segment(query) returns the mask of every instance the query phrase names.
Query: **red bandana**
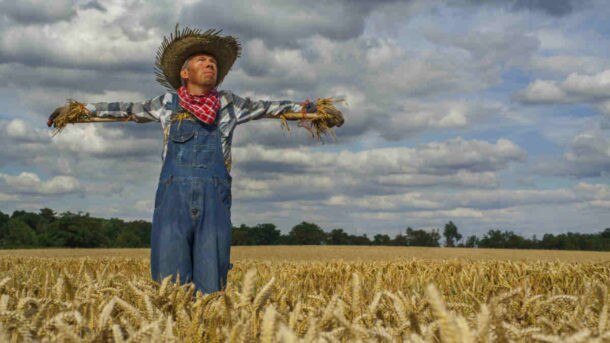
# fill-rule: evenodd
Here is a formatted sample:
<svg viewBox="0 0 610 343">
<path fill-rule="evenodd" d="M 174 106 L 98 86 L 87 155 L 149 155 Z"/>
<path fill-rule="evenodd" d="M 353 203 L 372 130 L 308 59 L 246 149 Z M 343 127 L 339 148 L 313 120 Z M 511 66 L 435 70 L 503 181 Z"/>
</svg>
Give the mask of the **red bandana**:
<svg viewBox="0 0 610 343">
<path fill-rule="evenodd" d="M 178 90 L 179 102 L 181 106 L 204 123 L 211 124 L 214 122 L 217 112 L 221 106 L 218 92 L 214 89 L 203 95 L 193 95 L 189 94 L 185 87 L 181 86 Z"/>
</svg>

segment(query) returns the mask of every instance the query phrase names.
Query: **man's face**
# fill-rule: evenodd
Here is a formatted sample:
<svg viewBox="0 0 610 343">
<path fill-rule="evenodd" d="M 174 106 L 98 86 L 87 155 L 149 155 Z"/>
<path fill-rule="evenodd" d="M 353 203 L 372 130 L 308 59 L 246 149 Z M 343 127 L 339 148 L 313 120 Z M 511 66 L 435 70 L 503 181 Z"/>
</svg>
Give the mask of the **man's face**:
<svg viewBox="0 0 610 343">
<path fill-rule="evenodd" d="M 217 64 L 216 60 L 213 56 L 206 54 L 199 54 L 191 57 L 186 68 L 181 70 L 180 75 L 186 82 L 186 84 L 191 83 L 201 87 L 212 88 L 216 85 L 217 77 Z"/>
</svg>

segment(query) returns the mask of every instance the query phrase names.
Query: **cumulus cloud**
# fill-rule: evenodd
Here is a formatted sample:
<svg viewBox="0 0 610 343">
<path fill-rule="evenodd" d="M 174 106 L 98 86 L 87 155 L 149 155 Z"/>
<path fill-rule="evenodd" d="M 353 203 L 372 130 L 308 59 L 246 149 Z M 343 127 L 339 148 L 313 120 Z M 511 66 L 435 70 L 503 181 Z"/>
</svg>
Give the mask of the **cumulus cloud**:
<svg viewBox="0 0 610 343">
<path fill-rule="evenodd" d="M 0 193 L 0 202 L 13 202 L 17 200 L 18 198 L 16 194 L 9 194 L 1 192 Z"/>
<path fill-rule="evenodd" d="M 303 99 L 307 97 L 332 96 L 345 99 L 348 105 L 345 109 L 347 122 L 340 130 L 343 141 L 372 131 L 387 139 L 397 140 L 413 136 L 431 129 L 450 129 L 471 128 L 500 117 L 507 122 L 512 122 L 504 105 L 491 101 L 471 101 L 461 98 L 454 100 L 429 101 L 429 97 L 458 94 L 484 88 L 489 83 L 481 83 L 474 62 L 447 53 L 440 56 L 428 55 L 407 55 L 405 50 L 395 41 L 388 39 L 363 39 L 347 42 L 335 42 L 322 37 L 310 38 L 305 50 L 277 47 L 267 49 L 262 41 L 252 41 L 253 51 L 245 53 L 244 61 L 228 81 L 229 86 L 236 85 L 235 90 L 246 95 L 264 99 L 283 98 Z M 261 127 L 249 133 L 247 128 L 238 130 L 246 137 L 240 137 L 239 143 L 249 144 L 261 139 Z M 280 136 L 270 137 L 264 132 L 262 140 L 272 146 L 286 141 Z M 252 94 L 252 89 L 269 89 L 268 93 Z M 494 81 L 501 68 L 497 68 Z M 464 68 L 461 63 L 469 66 Z"/>
<path fill-rule="evenodd" d="M 361 174 L 385 174 L 411 172 L 427 173 L 437 175 L 446 175 L 462 170 L 474 172 L 496 171 L 505 168 L 509 162 L 525 160 L 526 152 L 510 141 L 505 139 L 499 139 L 495 144 L 482 141 L 473 140 L 469 141 L 459 137 L 448 141 L 423 144 L 415 148 L 385 148 L 371 149 L 358 152 L 352 152 L 344 150 L 337 153 L 295 151 L 276 149 L 265 149 L 261 147 L 252 146 L 236 151 L 236 160 L 245 169 L 250 170 L 273 171 L 283 164 L 293 166 L 295 172 L 299 170 L 307 172 L 304 168 L 308 167 L 323 170 L 332 167 L 337 168 L 342 172 L 348 172 Z"/>
<path fill-rule="evenodd" d="M 458 36 L 451 32 L 440 32 L 435 30 L 426 32 L 427 37 L 436 42 L 441 43 L 444 48 L 451 47 L 459 48 L 462 51 L 452 52 L 456 54 L 467 52 L 467 61 L 477 62 L 468 65 L 458 66 L 454 67 L 459 68 L 476 69 L 479 73 L 476 74 L 484 81 L 486 85 L 498 82 L 503 70 L 512 67 L 526 65 L 537 50 L 540 44 L 537 38 L 526 32 L 517 31 L 501 32 L 483 30 L 468 32 Z"/>
<path fill-rule="evenodd" d="M 469 190 L 454 194 L 439 191 L 411 192 L 392 194 L 363 196 L 356 198 L 341 196 L 333 196 L 323 203 L 328 206 L 348 209 L 356 207 L 357 212 L 409 213 L 409 215 L 420 216 L 436 215 L 440 217 L 470 217 L 477 218 L 484 217 L 489 218 L 488 213 L 520 211 L 528 206 L 543 206 L 549 204 L 556 206 L 584 205 L 599 206 L 610 200 L 610 190 L 606 184 L 592 184 L 584 182 L 570 188 L 565 188 L 542 190 L 517 189 Z"/>
<path fill-rule="evenodd" d="M 149 138 L 135 139 L 125 136 L 125 131 L 106 127 L 102 128 L 95 125 L 87 125 L 83 126 L 74 126 L 54 138 L 53 142 L 60 150 L 100 157 L 123 157 L 143 155 L 149 156 L 156 152 L 160 151 L 159 143 L 158 139 Z"/>
<path fill-rule="evenodd" d="M 387 119 L 379 120 L 371 120 L 370 125 L 386 138 L 395 140 L 400 139 L 423 132 L 433 130 L 460 129 L 470 128 L 493 120 L 493 118 L 504 117 L 505 120 L 508 119 L 507 109 L 500 104 L 494 103 L 476 103 L 472 101 L 458 100 L 452 100 L 432 102 L 417 100 L 400 101 L 397 109 Z"/>
<path fill-rule="evenodd" d="M 517 94 L 517 98 L 525 103 L 564 103 L 597 102 L 610 99 L 610 68 L 598 73 L 590 75 L 574 73 L 569 74 L 566 79 L 560 82 L 551 80 L 536 80 L 528 85 L 527 88 Z"/>
<path fill-rule="evenodd" d="M 560 157 L 552 158 L 543 163 L 537 164 L 534 168 L 535 171 L 543 175 L 564 176 L 579 178 L 591 178 L 600 177 L 604 178 L 610 176 L 610 138 L 607 132 L 599 128 L 578 132 L 571 140 L 568 144 L 566 152 Z"/>
<path fill-rule="evenodd" d="M 412 175 L 406 174 L 382 175 L 378 177 L 378 181 L 382 186 L 418 187 L 449 186 L 457 187 L 461 186 L 466 187 L 488 187 L 492 188 L 498 186 L 498 175 L 494 172 L 472 172 L 463 170 L 459 170 L 455 173 L 450 175 Z"/>
<path fill-rule="evenodd" d="M 59 175 L 43 182 L 37 174 L 29 172 L 22 172 L 17 175 L 12 175 L 0 173 L 0 178 L 4 179 L 4 181 L 9 188 L 19 193 L 30 194 L 45 194 L 43 195 L 73 193 L 81 190 L 81 184 L 77 179 L 71 176 Z"/>
<path fill-rule="evenodd" d="M 19 63 L 35 67 L 39 66 L 91 70 L 116 70 L 140 72 L 152 72 L 152 57 L 164 34 L 169 31 L 172 22 L 181 5 L 169 0 L 158 0 L 153 3 L 147 2 L 148 6 L 143 6 L 141 1 L 126 3 L 106 3 L 107 11 L 101 13 L 98 8 L 85 5 L 81 7 L 73 6 L 73 1 L 51 2 L 29 0 L 17 2 L 15 6 L 9 6 L 9 15 L 29 21 L 21 25 L 11 25 L 3 27 L 0 39 L 0 63 Z M 42 15 L 47 17 L 51 23 L 43 29 L 38 21 Z M 52 22 L 69 18 L 70 22 Z M 13 2 L 2 2 L 6 4 Z M 59 16 L 54 15 L 55 11 Z"/>
<path fill-rule="evenodd" d="M 602 229 L 604 220 L 610 217 L 602 211 L 610 198 L 608 194 L 608 186 L 604 184 L 581 183 L 576 186 L 563 188 L 534 190 L 530 189 L 511 189 L 469 190 L 453 193 L 445 189 L 418 191 L 409 190 L 388 194 L 362 194 L 357 196 L 341 194 L 334 194 L 323 201 L 317 199 L 281 202 L 276 204 L 267 202 L 248 203 L 248 208 L 252 208 L 254 220 L 272 216 L 281 223 L 286 222 L 294 224 L 294 218 L 311 218 L 325 227 L 336 227 L 347 221 L 352 222 L 351 231 L 371 233 L 396 233 L 408 226 L 415 227 L 435 227 L 440 228 L 449 220 L 453 220 L 458 226 L 463 234 L 482 234 L 481 230 L 474 227 L 511 229 L 517 233 L 526 235 L 546 233 L 558 230 L 582 231 L 582 227 L 587 227 L 589 232 Z M 541 212 L 546 218 L 556 218 L 546 223 L 546 229 L 540 226 L 538 216 Z M 237 202 L 237 221 L 244 216 L 238 212 L 244 207 L 244 202 Z M 592 214 L 583 218 L 578 213 L 585 211 Z"/>
<path fill-rule="evenodd" d="M 24 120 L 20 119 L 11 119 L 6 125 L 3 129 L 4 129 L 7 138 L 10 138 L 13 142 L 20 143 L 29 143 L 33 144 L 38 143 L 42 144 L 49 143 L 49 135 L 47 131 L 42 129 L 35 129 L 28 125 Z"/>
<path fill-rule="evenodd" d="M 495 143 L 457 138 L 442 142 L 434 142 L 411 148 L 377 148 L 354 152 L 344 150 L 332 153 L 302 149 L 297 150 L 285 149 L 270 149 L 260 146 L 250 146 L 234 150 L 234 162 L 235 188 L 241 199 L 245 201 L 269 202 L 290 201 L 302 199 L 332 199 L 336 201 L 350 197 L 376 194 L 380 195 L 400 192 L 405 189 L 416 188 L 466 187 L 485 188 L 497 186 L 497 172 L 507 168 L 509 163 L 523 161 L 527 154 L 513 143 L 505 139 L 500 139 Z M 299 184 L 304 184 L 308 187 L 294 187 Z"/>
<path fill-rule="evenodd" d="M 589 75 L 598 73 L 604 70 L 610 69 L 610 61 L 605 58 L 595 56 L 579 55 L 553 55 L 551 56 L 533 56 L 530 61 L 530 68 L 534 70 L 554 74 L 567 75 L 571 73 L 575 73 Z"/>
<path fill-rule="evenodd" d="M 568 172 L 579 177 L 606 177 L 610 176 L 610 139 L 600 131 L 595 132 L 583 132 L 575 136 L 570 146 L 570 151 L 564 155 L 567 166 Z"/>
</svg>

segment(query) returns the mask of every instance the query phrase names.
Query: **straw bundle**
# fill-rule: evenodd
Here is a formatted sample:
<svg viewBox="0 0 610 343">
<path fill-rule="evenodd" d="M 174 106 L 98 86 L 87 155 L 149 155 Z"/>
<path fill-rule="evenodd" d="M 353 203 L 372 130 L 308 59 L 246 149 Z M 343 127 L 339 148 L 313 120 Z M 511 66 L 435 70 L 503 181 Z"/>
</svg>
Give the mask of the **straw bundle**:
<svg viewBox="0 0 610 343">
<path fill-rule="evenodd" d="M 290 112 L 279 115 L 284 127 L 288 130 L 287 120 L 300 120 L 299 127 L 303 127 L 309 131 L 313 138 L 320 140 L 322 134 L 328 134 L 334 139 L 335 137 L 332 128 L 343 126 L 344 120 L 342 112 L 335 107 L 335 103 L 345 103 L 345 99 L 324 98 L 316 100 L 316 113 L 302 113 Z"/>
<path fill-rule="evenodd" d="M 131 121 L 135 118 L 132 116 L 118 118 L 116 117 L 99 117 L 91 116 L 89 110 L 81 103 L 72 99 L 68 99 L 68 104 L 55 110 L 54 115 L 52 126 L 53 124 L 52 135 L 54 136 L 63 130 L 68 124 L 80 123 L 103 122 Z"/>
</svg>

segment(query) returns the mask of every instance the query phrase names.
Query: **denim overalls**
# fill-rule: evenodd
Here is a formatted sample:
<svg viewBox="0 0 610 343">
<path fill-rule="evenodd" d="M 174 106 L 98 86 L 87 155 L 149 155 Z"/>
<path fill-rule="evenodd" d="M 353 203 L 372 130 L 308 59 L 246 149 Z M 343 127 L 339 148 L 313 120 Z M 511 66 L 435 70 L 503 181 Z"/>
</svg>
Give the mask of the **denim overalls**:
<svg viewBox="0 0 610 343">
<path fill-rule="evenodd" d="M 155 199 L 151 239 L 151 271 L 153 280 L 158 281 L 171 274 L 173 283 L 179 273 L 180 284 L 193 282 L 198 290 L 204 293 L 209 293 L 225 289 L 228 271 L 231 267 L 230 261 L 231 225 L 230 213 L 231 201 L 231 177 L 225 166 L 221 146 L 217 121 L 212 125 L 207 125 L 194 118 L 171 122 L 167 139 L 167 150 L 160 177 Z M 178 100 L 175 94 L 172 103 L 174 116 L 177 112 Z"/>
</svg>

